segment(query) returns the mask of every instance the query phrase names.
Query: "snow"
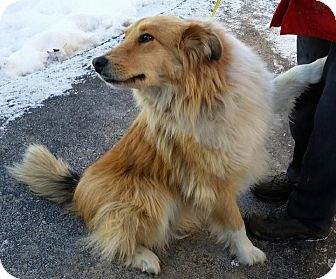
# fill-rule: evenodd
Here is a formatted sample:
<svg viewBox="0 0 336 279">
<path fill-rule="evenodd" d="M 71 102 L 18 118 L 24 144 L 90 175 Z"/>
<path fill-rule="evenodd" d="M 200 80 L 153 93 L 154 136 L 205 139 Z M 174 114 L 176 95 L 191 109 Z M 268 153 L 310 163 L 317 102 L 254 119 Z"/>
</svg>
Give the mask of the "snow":
<svg viewBox="0 0 336 279">
<path fill-rule="evenodd" d="M 184 0 L 95 0 L 60 0 L 56 2 L 49 0 L 19 0 L 14 2 L 5 9 L 0 18 L 0 64 L 0 138 L 9 122 L 20 116 L 30 108 L 40 106 L 42 101 L 50 97 L 67 94 L 68 90 L 72 88 L 72 84 L 80 82 L 77 77 L 94 73 L 88 69 L 92 58 L 104 52 L 118 43 L 125 22 L 133 21 L 137 18 L 158 14 L 172 9 Z M 48 11 L 48 5 L 53 7 L 52 11 Z M 60 50 L 54 53 L 54 49 Z"/>
<path fill-rule="evenodd" d="M 120 40 L 123 27 L 126 23 L 142 17 L 160 14 L 173 15 L 184 17 L 209 18 L 216 1 L 202 0 L 61 0 L 56 1 L 46 0 L 0 0 L 0 137 L 4 132 L 9 122 L 21 116 L 31 108 L 41 106 L 43 101 L 53 96 L 68 94 L 73 85 L 81 81 L 79 77 L 95 74 L 90 66 L 92 58 L 115 46 Z M 222 0 L 214 20 L 220 20 L 234 33 L 239 34 L 242 22 L 247 22 L 269 41 L 274 51 L 294 64 L 295 60 L 295 38 L 286 38 L 278 35 L 278 30 L 269 29 L 269 22 L 277 4 L 278 0 L 260 0 L 252 1 L 232 0 Z M 281 71 L 281 65 L 277 66 Z"/>
<path fill-rule="evenodd" d="M 54 52 L 54 48 L 58 53 L 58 60 L 64 60 L 69 58 L 79 51 L 90 48 L 121 32 L 122 27 L 122 23 L 131 17 L 136 17 L 138 9 L 145 5 L 151 4 L 155 0 L 113 0 L 86 1 L 80 0 L 18 0 L 9 5 L 2 15 L 0 22 L 0 34 L 1 38 L 0 45 L 0 74 L 12 78 L 21 75 L 25 75 L 44 68 L 55 59 L 48 59 Z M 172 0 L 164 1 L 165 5 L 177 1 Z"/>
</svg>

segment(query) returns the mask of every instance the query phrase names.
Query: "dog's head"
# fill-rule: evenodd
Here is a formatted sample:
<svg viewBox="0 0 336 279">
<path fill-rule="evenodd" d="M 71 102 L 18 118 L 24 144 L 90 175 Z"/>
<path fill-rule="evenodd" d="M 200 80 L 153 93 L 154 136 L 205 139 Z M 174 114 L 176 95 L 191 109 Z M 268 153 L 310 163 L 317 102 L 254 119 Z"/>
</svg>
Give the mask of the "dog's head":
<svg viewBox="0 0 336 279">
<path fill-rule="evenodd" d="M 103 56 L 98 57 L 93 60 L 93 64 L 96 71 L 103 80 L 109 84 L 118 87 L 144 89 L 152 87 L 161 87 L 165 84 L 177 84 L 183 82 L 183 78 L 191 72 L 198 74 L 204 72 L 203 67 L 208 67 L 213 63 L 219 63 L 223 55 L 223 43 L 218 34 L 210 23 L 194 21 L 188 21 L 174 17 L 159 16 L 142 19 L 133 24 L 125 30 L 125 40 L 116 47 Z"/>
</svg>

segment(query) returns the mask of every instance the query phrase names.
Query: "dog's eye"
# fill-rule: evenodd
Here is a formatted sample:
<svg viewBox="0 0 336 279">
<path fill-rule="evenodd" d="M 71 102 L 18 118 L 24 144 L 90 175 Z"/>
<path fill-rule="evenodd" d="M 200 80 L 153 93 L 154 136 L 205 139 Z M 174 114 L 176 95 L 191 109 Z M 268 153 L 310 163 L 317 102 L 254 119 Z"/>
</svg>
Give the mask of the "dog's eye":
<svg viewBox="0 0 336 279">
<path fill-rule="evenodd" d="M 147 33 L 143 34 L 138 38 L 139 43 L 146 43 L 154 40 L 154 37 Z"/>
</svg>

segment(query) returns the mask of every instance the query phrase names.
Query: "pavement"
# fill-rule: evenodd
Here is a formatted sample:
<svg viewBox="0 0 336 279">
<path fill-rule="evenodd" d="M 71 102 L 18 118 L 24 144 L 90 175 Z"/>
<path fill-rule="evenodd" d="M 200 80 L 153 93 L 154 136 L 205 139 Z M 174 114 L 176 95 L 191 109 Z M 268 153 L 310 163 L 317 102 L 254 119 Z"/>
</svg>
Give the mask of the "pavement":
<svg viewBox="0 0 336 279">
<path fill-rule="evenodd" d="M 14 276 L 22 279 L 67 278 L 71 279 L 84 278 L 95 279 L 116 278 L 125 279 L 154 277 L 132 269 L 123 267 L 115 262 L 108 263 L 101 260 L 85 247 L 82 240 L 88 233 L 84 223 L 55 204 L 35 196 L 24 187 L 10 179 L 4 168 L 19 160 L 25 149 L 31 143 L 40 143 L 46 145 L 53 153 L 69 162 L 76 171 L 81 172 L 121 138 L 137 114 L 137 110 L 130 91 L 124 90 L 113 90 L 107 87 L 96 77 L 84 76 L 82 83 L 76 85 L 63 96 L 54 97 L 44 101 L 43 106 L 35 108 L 9 124 L 6 132 L 0 139 L 0 258 L 7 271 Z M 161 260 L 161 278 L 173 279 L 182 278 L 261 278 L 319 278 L 330 270 L 336 258 L 336 225 L 327 240 L 318 242 L 309 242 L 305 241 L 278 243 L 264 242 L 251 238 L 252 242 L 267 254 L 268 260 L 264 265 L 244 266 L 238 265 L 222 245 L 216 244 L 205 229 L 191 235 L 187 238 L 173 241 L 166 250 L 158 253 Z M 286 116 L 281 116 L 279 123 L 271 134 L 268 145 L 272 158 L 269 175 L 284 171 L 289 163 L 293 147 L 293 143 L 290 137 Z M 270 70 L 274 71 L 278 69 L 273 61 L 287 69 L 291 63 L 275 52 L 268 41 L 246 20 L 235 35 L 254 48 L 268 63 Z M 282 205 L 277 203 L 268 204 L 259 201 L 248 192 L 239 197 L 241 212 L 264 212 L 273 210 Z"/>
</svg>

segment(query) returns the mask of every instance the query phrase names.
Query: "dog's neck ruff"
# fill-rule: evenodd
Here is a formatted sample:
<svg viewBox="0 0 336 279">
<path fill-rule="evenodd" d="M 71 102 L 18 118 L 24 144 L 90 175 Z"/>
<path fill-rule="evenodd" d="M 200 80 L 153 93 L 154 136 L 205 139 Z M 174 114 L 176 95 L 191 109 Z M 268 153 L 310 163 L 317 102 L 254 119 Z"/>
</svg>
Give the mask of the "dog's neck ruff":
<svg viewBox="0 0 336 279">
<path fill-rule="evenodd" d="M 223 105 L 223 100 L 217 100 L 217 103 L 210 109 L 204 104 L 197 113 L 189 114 L 189 110 L 184 107 L 188 105 L 180 96 L 177 96 L 177 89 L 173 87 L 167 87 L 163 89 L 138 90 L 134 90 L 134 95 L 138 105 L 141 110 L 139 117 L 143 119 L 146 123 L 148 128 L 148 133 L 156 133 L 158 129 L 164 132 L 165 135 L 171 139 L 182 134 L 187 134 L 198 143 L 213 147 L 221 147 L 221 140 L 216 129 L 219 119 L 223 119 L 224 108 Z"/>
</svg>

